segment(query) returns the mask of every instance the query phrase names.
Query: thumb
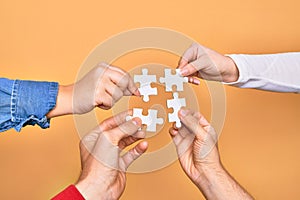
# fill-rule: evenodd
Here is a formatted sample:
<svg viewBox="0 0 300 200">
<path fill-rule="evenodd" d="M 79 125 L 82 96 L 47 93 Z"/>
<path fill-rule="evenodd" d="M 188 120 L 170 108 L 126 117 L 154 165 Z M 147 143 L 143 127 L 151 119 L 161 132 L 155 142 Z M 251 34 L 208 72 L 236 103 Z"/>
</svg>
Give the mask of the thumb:
<svg viewBox="0 0 300 200">
<path fill-rule="evenodd" d="M 127 153 L 123 155 L 121 159 L 124 162 L 121 162 L 120 166 L 121 170 L 126 171 L 126 170 L 132 163 L 134 161 L 142 155 L 146 151 L 148 147 L 148 143 L 145 141 L 138 143 L 134 148 L 130 149 Z"/>
<path fill-rule="evenodd" d="M 196 138 L 196 139 L 200 140 L 204 140 L 205 139 L 207 134 L 204 128 L 200 125 L 199 120 L 198 116 L 197 118 L 198 113 L 195 113 L 189 110 L 183 109 L 182 108 L 179 112 L 179 117 L 181 121 L 188 130 L 195 134 Z"/>
<path fill-rule="evenodd" d="M 180 72 L 182 76 L 188 76 L 197 75 L 195 76 L 202 78 L 199 76 L 199 72 L 200 72 L 210 66 L 211 66 L 212 62 L 210 59 L 206 58 L 202 57 L 204 58 L 200 58 L 192 62 L 191 62 L 180 69 Z"/>
<path fill-rule="evenodd" d="M 192 132 L 194 133 L 197 141 L 198 146 L 199 147 L 195 149 L 196 155 L 198 155 L 199 160 L 200 159 L 204 159 L 216 146 L 218 138 L 218 136 L 214 129 L 210 125 L 206 120 L 199 112 L 193 113 L 190 111 L 181 109 L 179 112 L 179 117 L 182 122 L 185 126 L 187 128 Z"/>
</svg>

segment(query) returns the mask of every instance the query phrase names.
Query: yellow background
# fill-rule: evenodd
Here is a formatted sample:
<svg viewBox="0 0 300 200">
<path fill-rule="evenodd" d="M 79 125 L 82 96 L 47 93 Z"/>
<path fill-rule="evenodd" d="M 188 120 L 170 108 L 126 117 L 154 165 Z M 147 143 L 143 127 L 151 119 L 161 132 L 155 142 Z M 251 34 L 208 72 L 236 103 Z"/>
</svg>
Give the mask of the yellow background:
<svg viewBox="0 0 300 200">
<path fill-rule="evenodd" d="M 300 51 L 300 17 L 299 12 L 300 2 L 296 0 L 257 0 L 199 1 L 193 0 L 175 1 L 78 1 L 0 0 L 0 72 L 2 77 L 25 79 L 57 81 L 61 84 L 68 84 L 74 82 L 79 67 L 91 50 L 101 42 L 113 35 L 126 30 L 148 26 L 155 26 L 168 28 L 181 32 L 222 53 L 271 53 L 293 51 Z M 295 94 L 283 94 L 226 87 L 227 101 L 227 112 L 225 124 L 219 143 L 222 160 L 229 172 L 252 194 L 258 199 L 300 199 L 300 193 L 300 159 L 299 155 L 300 147 L 300 96 Z M 78 144 L 79 139 L 75 129 L 72 115 L 52 120 L 51 128 L 46 130 L 35 127 L 26 127 L 20 134 L 12 130 L 0 134 L 0 199 L 48 199 L 78 178 L 80 167 Z M 148 174 L 128 174 L 127 187 L 121 199 L 203 199 L 200 193 L 187 178 L 177 162 L 166 168 Z M 145 53 L 136 58 L 132 58 L 132 62 L 119 60 L 117 64 L 125 69 L 130 69 L 130 65 L 146 62 L 164 63 L 175 67 L 178 57 L 166 57 Z M 104 111 L 103 119 L 110 114 Z M 205 108 L 206 101 L 199 105 Z M 207 110 L 204 114 L 209 115 Z"/>
</svg>

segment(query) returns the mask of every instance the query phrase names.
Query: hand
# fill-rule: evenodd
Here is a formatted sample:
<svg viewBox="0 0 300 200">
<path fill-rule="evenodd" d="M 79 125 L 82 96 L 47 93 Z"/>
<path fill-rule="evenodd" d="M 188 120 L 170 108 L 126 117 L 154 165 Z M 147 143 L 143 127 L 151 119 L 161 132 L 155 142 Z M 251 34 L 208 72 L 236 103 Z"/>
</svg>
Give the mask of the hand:
<svg viewBox="0 0 300 200">
<path fill-rule="evenodd" d="M 81 114 L 86 113 L 90 111 L 95 107 L 99 107 L 106 110 L 111 108 L 119 99 L 125 95 L 127 96 L 132 95 L 140 96 L 138 89 L 135 85 L 130 75 L 124 71 L 116 67 L 110 66 L 104 63 L 100 63 L 93 69 L 87 74 L 78 82 L 74 85 L 73 104 L 73 113 L 77 114 Z"/>
<path fill-rule="evenodd" d="M 233 82 L 238 80 L 239 74 L 238 70 L 233 60 L 229 57 L 219 54 L 219 53 L 201 45 L 195 43 L 190 46 L 184 53 L 180 59 L 178 67 L 181 71 L 182 76 L 189 76 L 189 82 L 197 84 L 201 82 L 196 78 L 202 78 L 207 80 L 229 82 Z"/>
<path fill-rule="evenodd" d="M 146 150 L 148 145 L 147 142 L 141 142 L 135 146 L 122 156 L 119 154 L 122 149 L 145 137 L 145 133 L 138 130 L 141 126 L 141 122 L 139 118 L 135 118 L 129 121 L 125 120 L 126 116 L 133 114 L 129 111 L 103 121 L 99 126 L 84 137 L 81 142 L 80 147 L 82 167 L 82 172 L 76 186 L 77 188 L 86 199 L 118 199 L 124 191 L 126 182 L 126 177 L 125 172 L 132 162 L 142 155 Z"/>
<path fill-rule="evenodd" d="M 47 118 L 51 118 L 63 115 L 72 114 L 83 114 L 89 112 L 96 107 L 99 107 L 106 110 L 111 108 L 119 99 L 125 95 L 127 96 L 132 95 L 140 96 L 139 90 L 135 85 L 130 75 L 122 70 L 116 67 L 110 66 L 104 63 L 100 63 L 84 76 L 81 80 L 74 84 L 66 86 L 59 86 L 59 89 L 57 97 L 56 104 L 55 108 L 48 113 L 47 114 Z"/>
<path fill-rule="evenodd" d="M 170 133 L 173 139 L 178 155 L 180 163 L 183 169 L 190 179 L 199 187 L 201 186 L 201 181 L 206 179 L 205 175 L 206 175 L 208 171 L 212 171 L 213 168 L 217 170 L 221 168 L 221 164 L 218 151 L 217 144 L 217 135 L 214 130 L 203 116 L 198 112 L 194 112 L 189 110 L 185 110 L 181 109 L 179 113 L 179 117 L 183 124 L 183 125 L 179 130 L 175 127 L 170 129 Z"/>
<path fill-rule="evenodd" d="M 203 116 L 199 112 L 195 112 L 188 110 L 180 110 L 179 117 L 183 124 L 183 125 L 179 130 L 171 127 L 170 132 L 178 154 L 180 164 L 187 175 L 203 194 L 206 199 L 221 200 L 229 200 L 236 199 L 253 200 L 253 197 L 241 186 L 233 178 L 224 168 L 221 163 L 217 145 L 217 135 L 214 130 Z"/>
</svg>

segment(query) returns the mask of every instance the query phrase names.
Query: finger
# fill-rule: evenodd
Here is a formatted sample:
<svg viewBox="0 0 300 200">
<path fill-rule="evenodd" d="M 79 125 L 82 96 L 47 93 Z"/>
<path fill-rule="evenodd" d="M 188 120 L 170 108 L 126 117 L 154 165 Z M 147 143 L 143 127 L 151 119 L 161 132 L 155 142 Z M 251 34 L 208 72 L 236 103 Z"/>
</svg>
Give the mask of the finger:
<svg viewBox="0 0 300 200">
<path fill-rule="evenodd" d="M 129 96 L 133 95 L 132 92 L 127 89 L 123 92 L 124 96 Z M 140 96 L 140 92 L 138 90 L 138 94 L 139 95 L 135 94 L 136 96 Z"/>
<path fill-rule="evenodd" d="M 172 127 L 169 129 L 169 135 L 170 133 L 171 137 L 175 137 L 178 133 L 178 130 Z"/>
<path fill-rule="evenodd" d="M 142 125 L 141 119 L 137 118 L 133 118 L 132 120 L 127 121 L 115 128 L 110 130 L 110 131 L 105 132 L 106 135 L 109 139 L 112 144 L 117 146 L 122 139 L 132 135 L 138 132 Z"/>
<path fill-rule="evenodd" d="M 184 138 L 190 135 L 191 135 L 190 131 L 187 127 L 183 126 L 179 129 L 178 130 L 178 134 L 179 134 Z M 174 128 L 176 125 L 177 124 L 174 124 Z"/>
<path fill-rule="evenodd" d="M 173 128 L 172 127 L 169 131 L 173 141 L 174 145 L 175 145 L 178 156 L 180 157 L 187 152 L 190 148 L 192 144 L 194 139 L 194 135 L 190 134 L 189 133 L 188 137 L 182 137 L 181 133 L 180 135 L 181 130 L 177 130 Z"/>
<path fill-rule="evenodd" d="M 120 69 L 115 67 L 110 66 L 108 71 L 110 80 L 117 85 L 123 90 L 125 90 L 128 83 L 128 79 L 123 77 L 126 77 L 127 73 Z"/>
<path fill-rule="evenodd" d="M 144 131 L 138 131 L 137 133 L 132 136 L 127 137 L 122 139 L 119 143 L 119 148 L 122 149 L 123 149 L 132 144 L 138 141 L 139 140 L 144 139 L 146 135 Z"/>
<path fill-rule="evenodd" d="M 138 158 L 146 151 L 148 147 L 148 143 L 145 141 L 138 143 L 133 149 L 132 149 L 127 152 L 127 153 L 122 156 L 122 163 L 123 167 L 122 167 L 124 171 L 130 166 L 132 162 Z"/>
<path fill-rule="evenodd" d="M 133 94 L 137 96 L 140 96 L 140 94 L 137 87 L 134 82 L 131 76 L 126 72 L 118 68 L 114 67 L 111 66 L 110 69 L 112 69 L 113 73 L 111 75 L 111 80 L 118 86 L 119 86 L 122 91 L 130 90 L 129 91 L 131 92 L 131 96 Z"/>
<path fill-rule="evenodd" d="M 200 80 L 197 78 L 193 76 L 189 76 L 188 78 L 188 82 L 196 85 L 200 85 Z"/>
<path fill-rule="evenodd" d="M 185 109 L 181 109 L 179 112 L 179 117 L 181 121 L 187 129 L 193 133 L 194 133 L 197 138 L 197 139 L 201 139 L 201 140 L 205 139 L 206 134 L 207 134 L 203 127 L 200 125 L 199 120 L 198 118 L 194 116 L 194 113 L 190 111 Z"/>
<path fill-rule="evenodd" d="M 98 139 L 101 135 L 102 131 L 101 130 L 101 125 L 99 125 L 82 138 L 80 142 L 80 146 L 81 158 L 82 161 L 87 159 L 87 158 L 93 151 L 97 143 Z"/>
<path fill-rule="evenodd" d="M 106 91 L 104 92 L 106 93 L 101 94 L 101 99 L 97 100 L 97 103 L 98 107 L 103 108 L 101 109 L 107 110 L 111 108 L 114 104 L 115 103 L 114 100 L 113 100 L 111 95 Z"/>
<path fill-rule="evenodd" d="M 87 151 L 91 152 L 94 147 L 97 140 L 100 134 L 103 132 L 114 128 L 125 122 L 126 122 L 126 116 L 132 115 L 132 110 L 127 110 L 107 119 L 103 121 L 96 127 L 83 137 L 80 142 L 80 146 L 81 152 L 85 152 Z"/>
<path fill-rule="evenodd" d="M 179 134 L 178 130 L 173 129 L 172 128 L 169 132 L 172 138 L 174 145 L 175 143 L 176 149 L 178 145 L 183 141 L 183 137 Z"/>
<path fill-rule="evenodd" d="M 214 62 L 212 60 L 206 51 L 202 46 L 198 45 L 197 47 L 194 47 L 194 55 L 192 55 L 197 57 L 193 59 L 190 59 L 189 63 L 184 66 L 183 65 L 180 69 L 182 70 L 180 72 L 182 76 L 189 76 L 194 75 L 200 77 L 201 75 L 201 70 L 206 68 L 208 69 L 213 67 L 214 69 L 215 70 L 216 70 Z"/>
<path fill-rule="evenodd" d="M 205 117 L 198 112 L 196 113 L 199 115 L 195 116 L 199 119 L 199 124 L 204 127 L 210 126 L 209 122 L 205 119 Z"/>
<path fill-rule="evenodd" d="M 106 131 L 114 128 L 125 122 L 126 122 L 126 117 L 132 115 L 133 110 L 127 110 L 105 120 L 101 122 L 99 126 L 100 132 Z"/>
<path fill-rule="evenodd" d="M 194 61 L 197 57 L 197 53 L 196 48 L 197 50 L 197 44 L 195 43 L 191 45 L 183 54 L 179 62 L 178 67 L 180 69 L 181 69 L 190 62 Z"/>
<path fill-rule="evenodd" d="M 191 134 L 188 129 L 184 127 L 184 126 L 179 129 L 177 129 L 175 123 L 172 128 L 169 129 L 169 132 L 172 138 L 174 143 L 177 147 L 182 143 L 187 140 L 189 141 L 191 140 L 187 138 L 194 138 L 194 135 Z"/>
<path fill-rule="evenodd" d="M 181 57 L 179 61 L 178 66 L 177 68 L 181 69 L 182 68 L 190 62 L 183 57 Z"/>
<path fill-rule="evenodd" d="M 127 73 L 125 71 L 118 67 L 111 65 L 109 65 L 109 69 L 110 69 L 117 72 L 122 74 L 124 75 Z"/>
<path fill-rule="evenodd" d="M 183 76 L 190 76 L 197 75 L 199 70 L 203 69 L 201 68 L 201 64 L 198 63 L 200 62 L 196 60 L 196 61 L 191 62 L 183 67 L 181 69 L 180 74 Z"/>
<path fill-rule="evenodd" d="M 136 96 L 141 96 L 140 91 L 139 92 L 138 88 L 134 82 L 134 81 L 130 75 L 128 75 L 129 77 L 129 81 L 128 85 L 127 90 L 130 91 L 131 95 L 134 94 Z"/>
<path fill-rule="evenodd" d="M 122 96 L 123 98 L 123 92 L 118 86 L 111 82 L 111 83 L 108 84 L 105 89 L 107 93 L 111 95 L 112 98 L 114 103 L 118 101 Z"/>
</svg>

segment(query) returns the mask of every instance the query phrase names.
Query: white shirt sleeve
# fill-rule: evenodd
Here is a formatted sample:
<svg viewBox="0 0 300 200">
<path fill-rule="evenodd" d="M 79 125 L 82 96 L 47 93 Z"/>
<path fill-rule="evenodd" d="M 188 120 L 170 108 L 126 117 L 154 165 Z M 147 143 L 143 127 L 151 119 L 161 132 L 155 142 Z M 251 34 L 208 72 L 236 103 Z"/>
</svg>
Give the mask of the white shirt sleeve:
<svg viewBox="0 0 300 200">
<path fill-rule="evenodd" d="M 254 88 L 264 90 L 274 91 L 279 92 L 293 92 L 300 93 L 300 52 L 294 53 L 268 54 L 264 55 L 252 55 L 236 54 L 226 55 L 233 59 L 237 66 L 239 71 L 239 79 L 235 82 L 227 83 L 223 83 L 226 84 L 236 86 L 242 88 Z"/>
</svg>

